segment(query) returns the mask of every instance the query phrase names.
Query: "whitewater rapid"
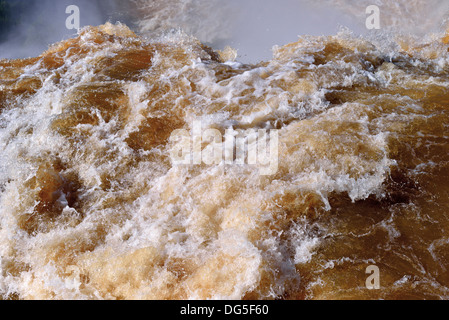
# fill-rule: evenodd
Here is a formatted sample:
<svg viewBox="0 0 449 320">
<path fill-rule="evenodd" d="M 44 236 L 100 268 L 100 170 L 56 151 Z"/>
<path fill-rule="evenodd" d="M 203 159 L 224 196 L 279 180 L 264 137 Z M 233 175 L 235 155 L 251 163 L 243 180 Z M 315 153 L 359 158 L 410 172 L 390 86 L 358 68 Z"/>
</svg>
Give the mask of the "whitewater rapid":
<svg viewBox="0 0 449 320">
<path fill-rule="evenodd" d="M 448 114 L 449 59 L 447 33 L 439 32 L 420 39 L 394 34 L 384 41 L 359 37 L 346 30 L 332 36 L 302 36 L 295 42 L 274 48 L 272 59 L 255 64 L 240 63 L 232 49 L 217 51 L 179 29 L 151 36 L 136 35 L 125 24 L 107 24 L 82 29 L 78 36 L 55 44 L 40 56 L 28 59 L 0 60 L 0 295 L 5 299 L 256 299 L 447 298 L 449 281 L 446 270 L 449 227 L 447 177 L 449 173 Z M 169 138 L 176 129 L 192 132 L 195 121 L 201 121 L 203 128 L 220 131 L 277 130 L 279 135 L 278 170 L 273 175 L 260 175 L 259 166 L 222 164 L 174 165 L 170 156 L 177 145 Z M 368 265 L 378 265 L 382 275 L 382 290 L 370 291 L 364 287 Z M 212 147 L 210 141 L 203 141 L 202 149 Z"/>
</svg>

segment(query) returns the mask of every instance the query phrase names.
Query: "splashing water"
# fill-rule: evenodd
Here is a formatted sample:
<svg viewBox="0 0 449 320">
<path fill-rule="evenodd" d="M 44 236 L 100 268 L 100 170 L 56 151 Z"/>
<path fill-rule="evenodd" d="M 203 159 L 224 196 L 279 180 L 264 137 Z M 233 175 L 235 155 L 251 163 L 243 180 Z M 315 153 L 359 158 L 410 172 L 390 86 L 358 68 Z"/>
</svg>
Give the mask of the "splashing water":
<svg viewBox="0 0 449 320">
<path fill-rule="evenodd" d="M 449 35 L 437 31 L 424 37 L 390 35 L 388 45 L 344 31 L 332 36 L 302 36 L 295 42 L 274 48 L 273 59 L 253 65 L 230 61 L 236 53 L 215 51 L 182 31 L 160 32 L 145 37 L 137 35 L 125 25 L 108 23 L 83 29 L 76 38 L 57 43 L 36 58 L 0 61 L 0 294 L 5 299 L 341 299 L 448 298 L 449 194 L 448 90 L 449 78 Z M 169 156 L 175 146 L 169 137 L 177 129 L 191 130 L 195 120 L 224 134 L 225 130 L 276 129 L 279 133 L 279 169 L 275 175 L 263 176 L 251 165 L 218 165 L 174 166 Z M 366 267 L 375 264 L 381 269 L 381 290 L 365 289 Z M 154 14 L 140 19 L 142 28 L 157 25 Z"/>
</svg>

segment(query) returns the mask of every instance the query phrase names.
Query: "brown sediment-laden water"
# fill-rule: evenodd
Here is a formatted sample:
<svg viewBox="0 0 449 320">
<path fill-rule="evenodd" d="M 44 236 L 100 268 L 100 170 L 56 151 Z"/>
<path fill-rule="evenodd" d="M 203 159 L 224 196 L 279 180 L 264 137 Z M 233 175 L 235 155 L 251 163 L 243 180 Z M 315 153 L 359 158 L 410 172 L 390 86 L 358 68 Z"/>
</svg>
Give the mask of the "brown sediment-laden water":
<svg viewBox="0 0 449 320">
<path fill-rule="evenodd" d="M 0 61 L 0 294 L 6 299 L 449 299 L 449 36 L 443 33 L 422 39 L 396 36 L 394 46 L 384 46 L 343 31 L 333 36 L 301 36 L 298 41 L 276 48 L 272 59 L 255 64 L 237 63 L 233 50 L 216 51 L 180 31 L 152 38 L 140 37 L 122 23 L 83 28 L 77 37 L 57 43 L 36 58 Z M 170 156 L 176 145 L 170 137 L 176 129 L 192 130 L 192 124 L 200 119 L 204 127 L 221 131 L 259 129 L 278 130 L 278 169 L 273 175 L 260 175 L 257 165 L 174 165 Z M 367 266 L 376 265 L 380 271 L 381 289 L 366 290 Z"/>
</svg>

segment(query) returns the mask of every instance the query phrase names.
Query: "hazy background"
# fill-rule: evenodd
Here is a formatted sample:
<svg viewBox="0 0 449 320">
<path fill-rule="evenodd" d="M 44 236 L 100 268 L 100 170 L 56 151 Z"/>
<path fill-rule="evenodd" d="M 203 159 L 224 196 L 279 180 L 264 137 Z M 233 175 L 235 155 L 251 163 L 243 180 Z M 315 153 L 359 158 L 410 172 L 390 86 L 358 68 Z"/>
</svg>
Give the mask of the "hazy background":
<svg viewBox="0 0 449 320">
<path fill-rule="evenodd" d="M 381 8 L 382 30 L 386 31 L 389 27 L 408 32 L 425 32 L 442 28 L 441 24 L 449 9 L 449 0 L 272 0 L 0 0 L 0 58 L 19 58 L 39 55 L 52 43 L 74 36 L 74 30 L 67 30 L 65 26 L 67 16 L 65 12 L 67 5 L 76 5 L 80 7 L 81 15 L 81 26 L 102 24 L 107 21 L 114 22 L 121 21 L 137 32 L 150 37 L 155 36 L 171 28 L 181 28 L 186 32 L 197 37 L 203 42 L 217 49 L 221 49 L 228 45 L 238 49 L 239 60 L 245 62 L 255 62 L 271 58 L 271 48 L 275 45 L 281 45 L 296 41 L 299 35 L 329 35 L 337 33 L 341 27 L 347 27 L 357 34 L 374 33 L 365 29 L 366 9 L 367 5 L 376 4 Z"/>
<path fill-rule="evenodd" d="M 76 30 L 68 30 L 65 26 L 65 22 L 68 16 L 65 12 L 68 5 L 76 5 L 80 7 L 81 13 L 80 17 L 82 26 L 91 25 L 97 25 L 102 24 L 109 19 L 119 20 L 123 19 L 123 15 L 118 11 L 117 1 L 106 0 L 0 0 L 0 58 L 14 58 L 34 56 L 38 55 L 44 51 L 49 45 L 67 38 L 76 35 Z"/>
<path fill-rule="evenodd" d="M 271 49 L 273 45 L 280 45 L 296 41 L 298 35 L 305 34 L 318 35 L 336 33 L 341 25 L 346 25 L 353 29 L 358 29 L 357 24 L 351 18 L 328 6 L 319 7 L 311 5 L 309 1 L 301 0 L 279 0 L 275 1 L 259 0 L 139 0 L 18 0 L 0 0 L 0 58 L 19 58 L 39 55 L 51 44 L 73 36 L 76 32 L 65 29 L 65 21 L 68 16 L 65 12 L 67 6 L 73 4 L 80 7 L 81 26 L 102 24 L 108 21 L 114 22 L 119 21 L 127 24 L 134 30 L 149 34 L 158 33 L 166 29 L 179 27 L 217 49 L 221 49 L 228 45 L 238 49 L 240 61 L 253 62 L 271 57 Z"/>
</svg>

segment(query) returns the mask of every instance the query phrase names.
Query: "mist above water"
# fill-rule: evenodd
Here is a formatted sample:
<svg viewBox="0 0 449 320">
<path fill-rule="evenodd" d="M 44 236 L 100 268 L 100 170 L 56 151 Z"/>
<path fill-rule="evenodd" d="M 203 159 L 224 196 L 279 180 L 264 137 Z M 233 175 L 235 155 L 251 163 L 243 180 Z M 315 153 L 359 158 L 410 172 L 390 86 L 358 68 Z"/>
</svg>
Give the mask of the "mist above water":
<svg viewBox="0 0 449 320">
<path fill-rule="evenodd" d="M 12 19 L 16 22 L 9 31 L 0 47 L 0 58 L 21 58 L 39 55 L 51 44 L 75 35 L 75 31 L 66 29 L 65 22 L 68 16 L 65 12 L 66 7 L 73 4 L 79 6 L 81 14 L 81 26 L 99 25 L 109 21 L 114 23 L 118 21 L 125 23 L 138 32 L 149 35 L 158 34 L 172 28 L 179 28 L 199 38 L 199 40 L 217 49 L 221 49 L 228 46 L 238 49 L 239 59 L 244 62 L 257 62 L 271 57 L 271 50 L 274 45 L 282 45 L 297 40 L 298 35 L 324 35 L 335 34 L 341 25 L 360 31 L 357 22 L 334 8 L 327 6 L 318 7 L 310 4 L 308 0 L 281 0 L 277 1 L 243 0 L 232 0 L 228 1 L 212 0 L 143 1 L 75 0 L 54 1 L 50 0 L 34 1 L 9 1 L 10 4 L 21 3 L 20 11 L 12 11 Z"/>
<path fill-rule="evenodd" d="M 12 7 L 10 19 L 13 22 L 8 30 L 0 30 L 4 40 L 0 45 L 0 58 L 20 58 L 39 55 L 51 44 L 75 35 L 75 31 L 66 29 L 65 22 L 68 16 L 65 11 L 67 5 L 78 5 L 81 13 L 81 26 L 104 24 L 108 21 L 125 23 L 135 31 L 149 37 L 154 37 L 171 29 L 181 29 L 216 49 L 222 49 L 226 46 L 230 46 L 238 50 L 238 60 L 244 62 L 256 62 L 270 59 L 272 55 L 272 46 L 295 42 L 300 35 L 335 35 L 343 26 L 356 34 L 376 33 L 365 29 L 366 7 L 374 3 L 381 8 L 382 31 L 392 29 L 419 34 L 424 34 L 442 27 L 441 21 L 446 21 L 449 4 L 447 0 L 413 1 L 401 1 L 341 0 L 276 0 L 143 0 L 38 0 L 5 0 Z"/>
<path fill-rule="evenodd" d="M 232 27 L 231 37 L 226 43 L 232 47 L 238 49 L 240 60 L 254 62 L 261 60 L 266 60 L 272 57 L 272 47 L 275 45 L 284 45 L 296 41 L 300 35 L 310 35 L 315 36 L 336 34 L 341 27 L 346 27 L 358 33 L 364 31 L 353 17 L 344 14 L 340 11 L 330 6 L 320 6 L 311 4 L 308 0 L 289 0 L 269 1 L 249 0 L 242 1 L 236 0 L 231 0 L 232 5 L 239 10 Z"/>
<path fill-rule="evenodd" d="M 52 44 L 76 35 L 77 30 L 67 30 L 65 22 L 68 16 L 65 9 L 70 5 L 76 5 L 81 9 L 80 22 L 82 26 L 102 24 L 109 20 L 113 20 L 117 21 L 125 18 L 118 11 L 117 1 L 102 0 L 57 0 L 5 0 L 8 11 L 7 21 L 2 24 L 2 29 L 0 29 L 0 58 L 24 58 L 32 56 L 38 56 Z"/>
</svg>

